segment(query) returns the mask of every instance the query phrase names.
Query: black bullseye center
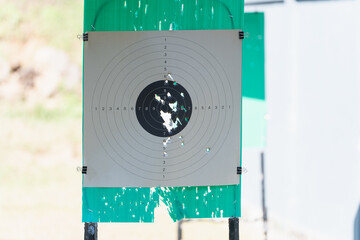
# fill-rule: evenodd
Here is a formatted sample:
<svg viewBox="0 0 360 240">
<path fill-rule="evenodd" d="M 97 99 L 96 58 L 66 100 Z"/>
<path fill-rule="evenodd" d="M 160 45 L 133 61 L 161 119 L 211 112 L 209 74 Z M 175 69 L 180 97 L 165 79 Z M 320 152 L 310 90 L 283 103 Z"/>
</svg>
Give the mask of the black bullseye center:
<svg viewBox="0 0 360 240">
<path fill-rule="evenodd" d="M 162 105 L 161 108 L 162 111 L 165 112 L 169 112 L 169 107 L 166 103 L 166 105 Z"/>
<path fill-rule="evenodd" d="M 190 96 L 184 87 L 177 82 L 161 80 L 150 84 L 143 89 L 139 95 L 136 104 L 136 113 L 137 119 L 141 126 L 149 133 L 155 136 L 162 137 L 167 137 L 175 135 L 183 130 L 186 126 L 190 119 L 192 110 L 192 104 Z M 147 109 L 151 109 L 151 111 L 147 111 Z"/>
</svg>

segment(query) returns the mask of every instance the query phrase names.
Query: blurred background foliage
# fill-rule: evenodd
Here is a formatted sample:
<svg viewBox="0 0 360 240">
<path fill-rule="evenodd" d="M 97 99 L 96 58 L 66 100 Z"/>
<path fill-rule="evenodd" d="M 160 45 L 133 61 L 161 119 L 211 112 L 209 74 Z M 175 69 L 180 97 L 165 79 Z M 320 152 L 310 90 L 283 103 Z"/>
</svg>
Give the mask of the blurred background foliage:
<svg viewBox="0 0 360 240">
<path fill-rule="evenodd" d="M 76 38 L 77 34 L 82 33 L 83 1 L 77 0 L 18 0 L 14 1 L 8 0 L 1 0 L 0 17 L 0 39 L 4 39 L 27 42 L 30 38 L 38 38 L 43 40 L 48 44 L 67 52 L 76 63 L 81 64 L 81 55 L 82 53 L 79 48 L 79 43 Z"/>
<path fill-rule="evenodd" d="M 82 42 L 77 39 L 77 35 L 82 33 L 83 1 L 77 0 L 33 0 L 29 1 L 23 0 L 12 1 L 6 0 L 0 0 L 0 100 L 1 116 L 8 118 L 24 118 L 45 121 L 57 121 L 67 117 L 81 119 L 81 78 Z"/>
<path fill-rule="evenodd" d="M 81 124 L 82 108 L 81 83 L 82 41 L 78 40 L 77 35 L 82 33 L 83 1 L 77 0 L 0 0 L 0 167 L 0 239 L 61 239 L 78 239 L 82 237 L 81 208 L 81 175 L 76 171 L 76 167 L 81 165 Z M 66 227 L 67 231 L 56 234 L 58 226 L 57 222 Z"/>
</svg>

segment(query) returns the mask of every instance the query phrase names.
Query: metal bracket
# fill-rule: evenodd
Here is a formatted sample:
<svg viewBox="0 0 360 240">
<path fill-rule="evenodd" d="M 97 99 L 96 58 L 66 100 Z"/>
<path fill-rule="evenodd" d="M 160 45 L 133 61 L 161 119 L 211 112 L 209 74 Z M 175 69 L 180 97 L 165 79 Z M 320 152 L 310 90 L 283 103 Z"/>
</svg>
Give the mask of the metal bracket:
<svg viewBox="0 0 360 240">
<path fill-rule="evenodd" d="M 82 169 L 82 174 L 87 174 L 87 166 L 83 166 Z"/>
<path fill-rule="evenodd" d="M 237 167 L 237 174 L 240 175 L 242 174 L 242 167 Z"/>
</svg>

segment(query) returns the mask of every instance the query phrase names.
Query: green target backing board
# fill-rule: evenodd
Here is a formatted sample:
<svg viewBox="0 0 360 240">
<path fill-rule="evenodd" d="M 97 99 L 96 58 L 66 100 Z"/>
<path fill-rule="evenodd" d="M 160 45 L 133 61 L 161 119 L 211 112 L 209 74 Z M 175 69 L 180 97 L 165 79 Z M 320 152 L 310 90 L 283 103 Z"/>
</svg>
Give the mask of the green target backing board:
<svg viewBox="0 0 360 240">
<path fill-rule="evenodd" d="M 238 30 L 191 30 L 193 31 L 89 32 L 84 47 L 84 166 L 88 166 L 83 178 L 84 187 L 148 187 L 234 185 L 240 183 L 237 169 L 240 165 L 241 87 L 241 41 Z"/>
</svg>

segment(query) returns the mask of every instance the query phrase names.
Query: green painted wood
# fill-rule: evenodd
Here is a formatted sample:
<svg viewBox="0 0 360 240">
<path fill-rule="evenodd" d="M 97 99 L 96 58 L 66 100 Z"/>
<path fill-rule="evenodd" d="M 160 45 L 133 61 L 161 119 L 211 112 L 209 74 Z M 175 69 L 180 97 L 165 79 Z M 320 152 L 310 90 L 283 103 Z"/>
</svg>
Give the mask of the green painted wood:
<svg viewBox="0 0 360 240">
<path fill-rule="evenodd" d="M 169 30 L 189 30 L 212 29 L 238 29 L 242 28 L 243 19 L 243 1 L 239 0 L 85 0 L 84 17 L 84 31 L 146 31 Z"/>
<path fill-rule="evenodd" d="M 265 117 L 267 109 L 266 108 L 266 101 L 254 98 L 242 97 L 243 105 L 242 114 L 243 114 L 242 121 L 242 133 L 243 145 L 242 145 L 244 149 L 251 148 L 264 148 L 266 144 L 266 122 Z"/>
<path fill-rule="evenodd" d="M 243 73 L 242 86 L 242 97 L 254 98 L 262 100 L 265 100 L 265 66 L 264 43 L 264 13 L 245 13 L 245 27 L 244 31 L 249 33 L 249 37 L 244 39 L 243 46 L 243 58 L 242 69 Z"/>
<path fill-rule="evenodd" d="M 83 188 L 83 222 L 152 222 L 154 218 L 154 208 L 158 205 L 160 198 L 168 207 L 169 214 L 174 221 L 185 218 L 240 217 L 240 185 L 194 187 L 152 188 Z M 126 31 L 169 30 L 222 29 L 243 28 L 243 2 L 232 0 L 146 0 L 135 1 L 113 0 L 85 0 L 84 25 L 84 31 Z M 258 21 L 253 27 L 244 29 L 250 33 L 250 39 L 254 30 L 258 34 L 262 34 L 261 29 L 257 24 L 264 24 Z M 243 82 L 250 79 L 246 70 L 243 74 Z M 249 14 L 245 14 L 245 20 L 253 21 Z M 247 61 L 248 54 L 243 53 L 243 61 Z M 247 91 L 256 93 L 248 97 L 261 96 L 255 91 Z M 258 90 L 264 92 L 260 87 L 265 85 L 261 84 Z M 243 92 L 247 93 L 243 86 Z M 246 44 L 247 38 L 243 42 Z M 258 47 L 263 49 L 263 45 Z"/>
<path fill-rule="evenodd" d="M 242 90 L 243 107 L 242 112 L 243 115 L 242 120 L 242 130 L 243 148 L 264 148 L 266 144 L 266 122 L 265 117 L 266 113 L 265 90 L 265 67 L 264 34 L 264 13 L 245 13 L 245 32 L 249 32 L 249 37 L 244 39 L 243 46 L 243 60 L 242 71 L 243 69 Z"/>
<path fill-rule="evenodd" d="M 83 222 L 154 222 L 154 209 L 158 206 L 159 200 L 158 194 L 155 193 L 148 188 L 83 188 L 83 205 L 82 210 Z"/>
</svg>

